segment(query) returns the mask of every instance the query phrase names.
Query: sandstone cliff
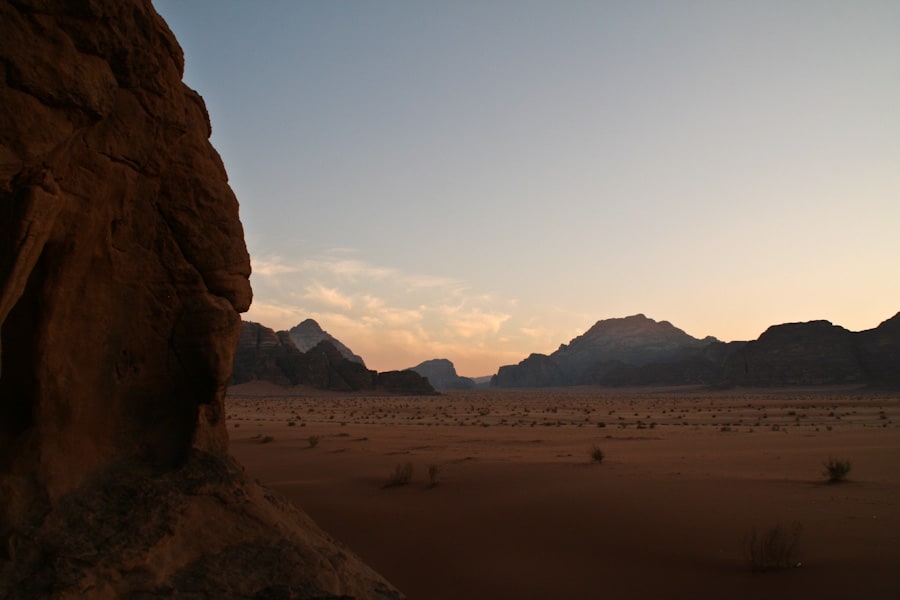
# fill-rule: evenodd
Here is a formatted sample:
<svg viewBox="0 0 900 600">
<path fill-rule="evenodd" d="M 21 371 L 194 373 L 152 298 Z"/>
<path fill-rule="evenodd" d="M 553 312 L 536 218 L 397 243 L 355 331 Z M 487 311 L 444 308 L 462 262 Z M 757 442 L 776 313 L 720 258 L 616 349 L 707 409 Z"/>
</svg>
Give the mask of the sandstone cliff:
<svg viewBox="0 0 900 600">
<path fill-rule="evenodd" d="M 658 322 L 640 314 L 632 316 L 599 321 L 584 334 L 575 338 L 548 356 L 533 354 L 519 364 L 501 367 L 491 384 L 500 387 L 535 387 L 581 385 L 629 385 L 649 383 L 695 383 L 712 382 L 718 378 L 720 368 L 703 354 L 705 347 L 719 342 L 713 338 L 696 339 L 666 321 Z"/>
<path fill-rule="evenodd" d="M 534 387 L 584 385 L 620 386 L 625 385 L 676 385 L 689 384 L 766 386 L 862 384 L 886 386 L 900 386 L 900 312 L 874 329 L 855 333 L 824 320 L 771 326 L 756 341 L 723 343 L 713 338 L 695 339 L 667 322 L 657 322 L 640 315 L 619 319 L 600 321 L 586 333 L 563 345 L 549 356 L 533 354 L 516 365 L 502 366 L 492 380 L 492 385 L 500 387 Z"/>
<path fill-rule="evenodd" d="M 290 337 L 299 351 L 306 352 L 314 347 L 323 341 L 327 341 L 333 346 L 347 359 L 365 366 L 364 360 L 359 356 L 355 354 L 343 343 L 322 329 L 320 325 L 313 319 L 307 319 L 288 330 Z"/>
<path fill-rule="evenodd" d="M 469 378 L 459 376 L 453 363 L 447 359 L 432 359 L 434 360 L 425 361 L 414 367 L 408 369 L 428 379 L 429 383 L 437 390 L 450 390 L 471 389 L 475 388 L 475 381 Z"/>
<path fill-rule="evenodd" d="M 290 331 L 275 331 L 254 322 L 243 322 L 235 356 L 232 380 L 235 385 L 255 380 L 266 381 L 282 386 L 308 385 L 319 389 L 348 392 L 381 390 L 393 394 L 434 394 L 435 390 L 424 377 L 412 372 L 408 375 L 398 375 L 394 372 L 380 373 L 368 369 L 359 362 L 351 360 L 330 341 L 323 339 L 305 351 L 298 350 Z"/>
<path fill-rule="evenodd" d="M 181 593 L 198 597 L 399 597 L 396 591 L 297 512 L 246 480 L 228 455 L 223 402 L 243 313 L 251 302 L 250 267 L 236 202 L 220 159 L 209 143 L 210 126 L 202 98 L 181 83 L 183 60 L 179 46 L 148 0 L 0 0 L 0 288 L 0 597 L 163 597 Z"/>
</svg>

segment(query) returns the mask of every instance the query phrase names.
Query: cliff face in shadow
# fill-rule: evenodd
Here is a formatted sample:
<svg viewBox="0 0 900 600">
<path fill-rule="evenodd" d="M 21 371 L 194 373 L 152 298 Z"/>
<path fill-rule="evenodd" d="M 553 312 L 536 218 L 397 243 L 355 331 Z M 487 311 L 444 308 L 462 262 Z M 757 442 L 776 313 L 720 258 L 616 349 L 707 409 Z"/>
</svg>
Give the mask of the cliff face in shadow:
<svg viewBox="0 0 900 600">
<path fill-rule="evenodd" d="M 823 320 L 771 326 L 755 341 L 723 343 L 713 338 L 695 339 L 666 322 L 657 322 L 640 315 L 625 318 L 600 321 L 586 333 L 549 355 L 533 354 L 516 365 L 502 366 L 491 384 L 500 387 L 534 387 L 588 385 L 612 386 L 705 384 L 710 385 L 774 386 L 863 384 L 883 386 L 900 386 L 900 313 L 871 330 L 852 332 Z"/>
<path fill-rule="evenodd" d="M 425 378 L 418 374 L 393 371 L 382 373 L 367 369 L 362 362 L 350 358 L 330 341 L 325 338 L 303 352 L 295 345 L 293 331 L 275 331 L 260 324 L 244 321 L 234 358 L 233 383 L 238 384 L 259 380 L 282 386 L 308 385 L 319 389 L 348 392 L 381 390 L 386 392 L 400 394 L 431 395 L 437 393 Z"/>
<path fill-rule="evenodd" d="M 239 314 L 250 305 L 249 262 L 235 200 L 220 158 L 209 143 L 210 126 L 202 98 L 182 84 L 183 58 L 177 42 L 148 0 L 2 0 L 0 8 L 0 302 L 0 590 L 5 597 L 120 597 L 210 592 L 219 597 L 247 597 L 270 592 L 286 597 L 397 597 L 397 592 L 298 513 L 247 481 L 228 455 L 223 403 L 240 329 Z M 277 570 L 258 562 L 278 558 Z"/>
<path fill-rule="evenodd" d="M 900 385 L 900 312 L 874 329 L 861 332 L 852 332 L 823 320 L 803 323 L 790 323 L 769 327 L 758 339 L 747 344 L 728 356 L 724 366 L 723 381 L 738 385 L 825 385 L 863 383 L 877 385 Z"/>
</svg>

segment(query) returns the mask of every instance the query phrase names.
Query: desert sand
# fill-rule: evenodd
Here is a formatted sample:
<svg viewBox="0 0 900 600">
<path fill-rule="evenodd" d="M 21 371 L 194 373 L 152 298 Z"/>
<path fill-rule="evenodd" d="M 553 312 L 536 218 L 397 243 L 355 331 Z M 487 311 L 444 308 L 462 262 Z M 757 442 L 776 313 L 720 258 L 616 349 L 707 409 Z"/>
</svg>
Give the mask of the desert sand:
<svg viewBox="0 0 900 600">
<path fill-rule="evenodd" d="M 900 598 L 900 394 L 852 388 L 712 391 L 700 388 L 614 389 L 586 388 L 449 392 L 433 397 L 345 395 L 298 388 L 288 390 L 258 383 L 233 387 L 227 402 L 232 450 L 251 476 L 290 499 L 412 599 L 589 598 Z M 753 573 L 745 549 L 751 532 L 797 523 L 801 526 L 794 568 Z M 852 461 L 852 470 L 843 484 L 825 484 L 822 462 L 831 456 Z M 414 471 L 409 485 L 384 487 L 395 467 L 411 462 Z M 605 453 L 602 463 L 593 462 L 589 452 L 596 446 Z"/>
</svg>

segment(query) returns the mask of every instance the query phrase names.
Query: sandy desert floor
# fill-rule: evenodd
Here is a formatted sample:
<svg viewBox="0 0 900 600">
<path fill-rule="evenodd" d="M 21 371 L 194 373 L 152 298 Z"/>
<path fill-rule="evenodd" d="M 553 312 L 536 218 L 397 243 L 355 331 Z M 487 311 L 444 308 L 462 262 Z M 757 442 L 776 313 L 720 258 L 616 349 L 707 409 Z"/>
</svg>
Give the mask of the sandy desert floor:
<svg viewBox="0 0 900 600">
<path fill-rule="evenodd" d="M 231 389 L 227 403 L 232 450 L 251 476 L 288 497 L 413 599 L 700 598 L 900 598 L 900 394 L 849 388 L 772 390 L 634 389 L 491 390 L 447 393 L 436 397 L 352 396 L 248 383 Z M 751 532 L 796 523 L 801 525 L 795 569 L 753 573 L 744 552 Z M 824 484 L 822 462 L 831 456 L 853 462 L 847 482 Z M 406 486 L 384 487 L 396 466 L 412 463 L 413 479 Z M 596 446 L 605 453 L 602 463 L 591 462 L 590 451 Z M 433 485 L 428 470 L 437 471 Z"/>
</svg>

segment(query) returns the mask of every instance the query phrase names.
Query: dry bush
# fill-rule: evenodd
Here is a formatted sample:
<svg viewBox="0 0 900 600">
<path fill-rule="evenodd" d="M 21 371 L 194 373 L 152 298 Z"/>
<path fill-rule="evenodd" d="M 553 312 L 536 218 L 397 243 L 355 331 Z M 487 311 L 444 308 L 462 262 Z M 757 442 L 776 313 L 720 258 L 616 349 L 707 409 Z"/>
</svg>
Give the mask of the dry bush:
<svg viewBox="0 0 900 600">
<path fill-rule="evenodd" d="M 852 463 L 847 460 L 843 460 L 832 458 L 830 458 L 823 462 L 823 474 L 827 479 L 828 483 L 839 483 L 845 480 L 852 467 Z"/>
<path fill-rule="evenodd" d="M 383 487 L 391 487 L 407 485 L 411 481 L 413 473 L 413 467 L 412 463 L 409 462 L 405 463 L 398 463 Z"/>
<path fill-rule="evenodd" d="M 597 446 L 593 446 L 589 454 L 590 454 L 591 460 L 599 464 L 603 462 L 605 455 L 603 451 Z"/>
<path fill-rule="evenodd" d="M 429 486 L 436 486 L 439 481 L 440 467 L 436 464 L 430 464 L 428 468 Z"/>
<path fill-rule="evenodd" d="M 791 568 L 800 566 L 797 554 L 797 548 L 802 527 L 800 523 L 795 522 L 789 527 L 785 527 L 780 524 L 777 524 L 761 534 L 754 528 L 744 542 L 744 548 L 746 556 L 754 572 L 761 572 Z"/>
<path fill-rule="evenodd" d="M 318 444 L 320 440 L 319 436 L 315 435 L 310 435 L 308 439 L 309 448 L 315 448 Z"/>
</svg>

